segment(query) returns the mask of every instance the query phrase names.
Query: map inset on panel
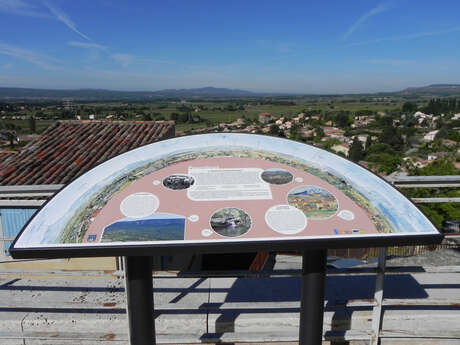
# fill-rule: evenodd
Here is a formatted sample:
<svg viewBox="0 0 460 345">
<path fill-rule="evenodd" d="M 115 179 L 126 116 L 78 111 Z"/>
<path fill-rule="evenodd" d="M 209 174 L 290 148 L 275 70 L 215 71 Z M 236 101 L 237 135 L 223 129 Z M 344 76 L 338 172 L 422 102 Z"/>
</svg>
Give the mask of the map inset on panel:
<svg viewBox="0 0 460 345">
<path fill-rule="evenodd" d="M 12 250 L 39 248 L 53 249 L 78 245 L 82 248 L 97 246 L 121 246 L 125 243 L 155 246 L 157 244 L 204 243 L 253 240 L 278 241 L 315 238 L 327 239 L 394 236 L 439 235 L 438 231 L 418 209 L 392 186 L 363 168 L 345 159 L 312 146 L 274 137 L 231 133 L 227 134 L 210 134 L 176 138 L 148 145 L 118 156 L 94 168 L 63 189 L 35 215 L 18 237 Z"/>
</svg>

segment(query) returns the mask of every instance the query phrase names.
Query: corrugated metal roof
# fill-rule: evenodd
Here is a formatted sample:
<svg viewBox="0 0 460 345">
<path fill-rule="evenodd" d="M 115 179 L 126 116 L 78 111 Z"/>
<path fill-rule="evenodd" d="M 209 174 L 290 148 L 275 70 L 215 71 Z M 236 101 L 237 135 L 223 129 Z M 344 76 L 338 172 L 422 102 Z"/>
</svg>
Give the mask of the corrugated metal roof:
<svg viewBox="0 0 460 345">
<path fill-rule="evenodd" d="M 3 230 L 3 236 L 6 238 L 14 238 L 20 231 L 26 223 L 33 215 L 37 210 L 35 209 L 0 209 L 2 230 Z"/>
</svg>

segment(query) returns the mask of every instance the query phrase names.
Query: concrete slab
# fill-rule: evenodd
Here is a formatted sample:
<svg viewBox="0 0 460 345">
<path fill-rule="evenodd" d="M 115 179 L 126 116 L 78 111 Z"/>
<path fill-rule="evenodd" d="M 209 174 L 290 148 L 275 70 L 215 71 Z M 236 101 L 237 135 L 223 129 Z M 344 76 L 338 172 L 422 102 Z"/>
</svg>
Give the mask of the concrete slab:
<svg viewBox="0 0 460 345">
<path fill-rule="evenodd" d="M 59 271 L 74 270 L 72 271 L 85 270 L 102 270 L 111 271 L 117 270 L 117 257 L 103 257 L 99 258 L 83 258 L 61 259 L 37 260 L 17 260 L 0 262 L 0 270 L 37 270 L 50 271 L 52 270 Z"/>
<path fill-rule="evenodd" d="M 210 280 L 205 278 L 153 278 L 154 294 L 155 322 L 156 330 L 158 334 L 174 334 L 181 333 L 202 334 L 207 332 L 207 311 L 201 307 L 208 302 L 209 294 Z"/>
<path fill-rule="evenodd" d="M 8 308 L 2 307 L 4 308 L 0 308 L 0 332 L 5 332 L 22 333 L 22 322 L 28 314 L 28 312 L 19 310 L 15 308 Z"/>
<path fill-rule="evenodd" d="M 410 332 L 417 333 L 417 329 L 422 334 L 423 332 L 437 334 L 441 334 L 445 331 L 456 330 L 460 336 L 459 324 L 460 308 L 455 308 L 447 310 L 440 308 L 430 308 L 416 307 L 409 310 L 402 310 L 399 308 L 385 310 L 382 326 L 382 330 L 389 331 L 396 330 L 399 332 Z"/>
<path fill-rule="evenodd" d="M 210 308 L 208 320 L 208 332 L 248 332 L 254 330 L 271 332 L 274 328 L 284 331 L 298 332 L 300 304 L 300 278 L 283 277 L 279 278 L 211 278 Z M 349 311 L 353 309 L 335 305 L 330 306 L 332 300 L 336 301 L 334 293 L 342 283 L 336 281 L 328 286 L 326 295 L 328 296 L 324 318 L 324 330 L 344 331 L 350 329 L 352 323 L 356 329 L 369 329 L 371 313 L 369 306 L 367 311 Z M 338 295 L 339 299 L 343 299 L 347 296 L 343 293 Z M 334 284 L 338 285 L 336 289 Z"/>
<path fill-rule="evenodd" d="M 294 341 L 298 333 L 300 297 L 300 277 L 248 278 L 172 278 L 154 277 L 155 321 L 158 339 L 169 344 L 211 342 L 215 340 L 232 342 L 287 341 Z M 45 344 L 82 344 L 127 343 L 127 324 L 125 306 L 124 280 L 108 276 L 104 278 L 84 277 L 59 279 L 5 278 L 0 274 L 0 344 L 15 344 L 16 338 L 24 337 L 24 344 L 40 345 Z M 426 331 L 427 335 L 439 333 L 453 338 L 457 336 L 460 294 L 458 273 L 425 273 L 420 269 L 418 273 L 407 273 L 385 276 L 385 301 L 391 303 L 392 299 L 399 303 L 413 303 L 416 305 L 384 306 L 383 328 L 388 336 L 403 335 L 414 336 L 414 331 Z M 376 276 L 351 274 L 328 276 L 326 283 L 326 309 L 323 330 L 329 334 L 339 334 L 338 340 L 345 341 L 339 336 L 346 334 L 349 340 L 363 340 L 371 329 L 373 292 Z M 269 338 L 277 333 L 279 338 Z"/>
<path fill-rule="evenodd" d="M 155 305 L 164 305 L 168 304 L 194 306 L 198 307 L 208 302 L 210 286 L 210 279 L 204 278 L 180 278 L 173 277 L 169 278 L 153 278 L 154 296 L 154 301 Z"/>
</svg>

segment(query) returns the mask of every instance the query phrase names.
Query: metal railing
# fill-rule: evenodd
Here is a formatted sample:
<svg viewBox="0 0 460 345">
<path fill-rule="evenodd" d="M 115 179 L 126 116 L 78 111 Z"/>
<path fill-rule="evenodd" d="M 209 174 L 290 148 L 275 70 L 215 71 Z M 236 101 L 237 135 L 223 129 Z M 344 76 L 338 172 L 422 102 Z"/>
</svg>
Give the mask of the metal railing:
<svg viewBox="0 0 460 345">
<path fill-rule="evenodd" d="M 372 345 L 378 345 L 381 338 L 394 338 L 402 335 L 382 330 L 382 319 L 384 308 L 392 306 L 406 306 L 411 303 L 434 306 L 442 304 L 453 305 L 460 305 L 460 301 L 449 301 L 432 299 L 428 301 L 413 301 L 390 299 L 384 299 L 384 278 L 386 272 L 397 274 L 405 270 L 386 267 L 387 248 L 380 248 L 378 252 L 378 263 L 376 268 L 356 268 L 337 270 L 338 269 L 329 270 L 327 274 L 377 274 L 373 300 L 361 300 L 347 301 L 344 306 L 363 306 L 372 308 L 372 329 L 365 335 Z M 63 185 L 45 185 L 41 186 L 0 186 L 0 207 L 16 208 L 27 207 L 38 207 L 63 187 Z M 427 188 L 460 187 L 460 176 L 406 176 L 386 180 L 398 188 Z M 275 271 L 256 272 L 252 271 L 222 272 L 181 272 L 173 274 L 169 273 L 164 276 L 191 277 L 274 277 L 278 275 L 301 275 L 299 270 L 285 270 L 281 272 Z M 419 203 L 460 202 L 460 198 L 454 197 L 446 198 L 413 198 L 414 202 Z M 363 340 L 363 335 L 355 336 L 350 331 L 348 335 L 344 333 L 336 339 L 343 341 Z M 3 246 L 5 241 L 11 241 L 11 238 L 4 238 L 0 223 L 0 245 Z M 443 336 L 438 334 L 428 334 L 427 337 L 439 338 Z M 460 335 L 451 333 L 451 339 L 460 339 Z M 460 267 L 456 267 L 453 272 L 460 273 Z M 325 338 L 333 339 L 325 334 Z M 406 337 L 412 337 L 408 333 Z M 454 237 L 460 238 L 460 235 Z"/>
</svg>

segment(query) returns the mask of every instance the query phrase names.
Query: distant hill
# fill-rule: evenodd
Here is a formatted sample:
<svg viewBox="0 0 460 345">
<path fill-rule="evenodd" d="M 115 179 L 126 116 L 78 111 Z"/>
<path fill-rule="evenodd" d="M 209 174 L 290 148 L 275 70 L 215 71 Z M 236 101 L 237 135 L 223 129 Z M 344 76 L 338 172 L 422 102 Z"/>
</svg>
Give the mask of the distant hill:
<svg viewBox="0 0 460 345">
<path fill-rule="evenodd" d="M 433 84 L 428 86 L 418 87 L 410 87 L 401 91 L 397 92 L 398 94 L 407 95 L 421 95 L 444 96 L 460 96 L 460 84 Z"/>
<path fill-rule="evenodd" d="M 155 91 L 117 91 L 101 89 L 85 89 L 65 90 L 43 89 L 21 88 L 10 88 L 0 87 L 0 100 L 57 100 L 70 98 L 76 100 L 144 100 L 164 98 L 227 98 L 250 97 L 262 96 L 265 94 L 259 94 L 244 90 L 221 88 L 210 87 L 187 89 L 170 89 Z"/>
<path fill-rule="evenodd" d="M 221 88 L 211 87 L 203 87 L 205 88 L 183 89 L 169 89 L 153 92 L 157 95 L 177 96 L 196 97 L 245 97 L 258 96 L 262 93 L 256 93 L 244 90 L 234 89 Z"/>
<path fill-rule="evenodd" d="M 14 88 L 0 87 L 0 101 L 39 101 L 71 99 L 77 101 L 145 101 L 159 99 L 177 99 L 238 98 L 269 97 L 279 96 L 286 97 L 297 97 L 301 96 L 300 94 L 288 93 L 258 93 L 245 90 L 211 87 L 184 89 L 167 89 L 156 91 L 118 91 L 102 89 L 68 89 L 64 90 L 50 89 Z M 405 98 L 428 97 L 436 97 L 455 96 L 460 97 L 460 84 L 434 84 L 429 86 L 417 87 L 410 87 L 401 91 L 393 92 L 385 92 L 365 94 L 359 94 L 359 96 L 401 96 Z M 344 95 L 335 94 L 323 95 L 329 97 L 339 97 Z M 305 96 L 318 97 L 318 95 L 310 94 Z M 358 96 L 357 94 L 349 94 L 353 97 Z"/>
</svg>

